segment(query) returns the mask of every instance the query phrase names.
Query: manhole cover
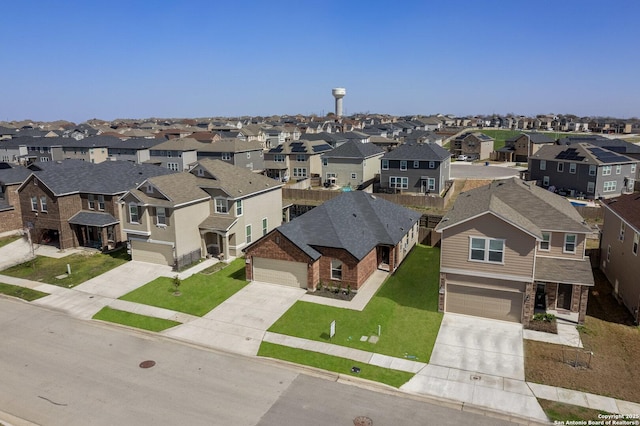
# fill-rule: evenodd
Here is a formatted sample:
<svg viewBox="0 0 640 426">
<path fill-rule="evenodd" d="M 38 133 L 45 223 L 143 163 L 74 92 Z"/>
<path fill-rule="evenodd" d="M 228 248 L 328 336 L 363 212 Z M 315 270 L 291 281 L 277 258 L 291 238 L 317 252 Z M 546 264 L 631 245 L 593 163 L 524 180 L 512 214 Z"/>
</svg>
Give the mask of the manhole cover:
<svg viewBox="0 0 640 426">
<path fill-rule="evenodd" d="M 156 362 L 152 360 L 148 360 L 141 362 L 139 365 L 140 368 L 144 368 L 144 369 L 153 367 L 154 365 L 155 367 Z"/>
<path fill-rule="evenodd" d="M 364 416 L 358 416 L 353 420 L 354 426 L 372 426 L 373 424 L 372 420 L 368 417 Z"/>
</svg>

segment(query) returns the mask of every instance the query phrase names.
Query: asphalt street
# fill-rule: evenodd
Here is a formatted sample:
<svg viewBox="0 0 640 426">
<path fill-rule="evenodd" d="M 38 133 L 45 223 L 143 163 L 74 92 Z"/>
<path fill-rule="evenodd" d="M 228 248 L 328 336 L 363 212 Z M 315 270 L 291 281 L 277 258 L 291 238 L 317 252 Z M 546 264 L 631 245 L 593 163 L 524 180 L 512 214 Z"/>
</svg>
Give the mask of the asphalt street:
<svg viewBox="0 0 640 426">
<path fill-rule="evenodd" d="M 381 392 L 339 381 L 337 375 L 313 376 L 296 367 L 283 366 L 273 362 L 203 349 L 154 335 L 96 322 L 76 319 L 61 313 L 5 298 L 0 299 L 0 410 L 41 425 L 257 425 L 264 426 L 289 424 L 320 425 L 352 425 L 355 416 L 367 416 L 377 425 L 502 425 L 511 424 L 498 419 L 405 397 L 394 392 Z M 140 363 L 149 360 L 156 362 L 151 368 L 141 368 Z"/>
</svg>

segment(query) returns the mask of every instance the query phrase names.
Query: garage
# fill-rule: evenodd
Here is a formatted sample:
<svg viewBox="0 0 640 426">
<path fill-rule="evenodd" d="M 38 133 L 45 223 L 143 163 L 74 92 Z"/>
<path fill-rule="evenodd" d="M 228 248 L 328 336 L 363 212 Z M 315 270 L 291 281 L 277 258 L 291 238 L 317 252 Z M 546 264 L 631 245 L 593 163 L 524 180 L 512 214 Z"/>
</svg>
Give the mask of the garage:
<svg viewBox="0 0 640 426">
<path fill-rule="evenodd" d="M 132 260 L 150 263 L 174 266 L 173 248 L 171 245 L 155 243 L 137 240 L 131 240 L 131 250 Z"/>
<path fill-rule="evenodd" d="M 307 270 L 308 268 L 306 263 L 255 257 L 253 257 L 253 279 L 257 281 L 301 288 L 307 288 Z"/>
<path fill-rule="evenodd" d="M 513 322 L 521 323 L 521 318 L 523 306 L 523 292 L 519 291 L 507 291 L 461 285 L 447 284 L 445 312 L 449 312 Z"/>
</svg>

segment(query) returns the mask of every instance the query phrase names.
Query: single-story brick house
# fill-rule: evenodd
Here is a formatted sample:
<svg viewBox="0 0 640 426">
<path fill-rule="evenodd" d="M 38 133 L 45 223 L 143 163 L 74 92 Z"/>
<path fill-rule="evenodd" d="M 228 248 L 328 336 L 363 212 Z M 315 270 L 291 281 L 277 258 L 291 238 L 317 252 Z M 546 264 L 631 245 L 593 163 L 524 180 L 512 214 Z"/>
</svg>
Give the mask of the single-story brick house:
<svg viewBox="0 0 640 426">
<path fill-rule="evenodd" d="M 339 286 L 357 291 L 377 269 L 394 271 L 417 242 L 419 213 L 364 192 L 355 191 L 345 193 L 276 228 L 245 249 L 247 279 L 292 286 L 315 290 L 320 283 L 329 286 Z"/>
</svg>

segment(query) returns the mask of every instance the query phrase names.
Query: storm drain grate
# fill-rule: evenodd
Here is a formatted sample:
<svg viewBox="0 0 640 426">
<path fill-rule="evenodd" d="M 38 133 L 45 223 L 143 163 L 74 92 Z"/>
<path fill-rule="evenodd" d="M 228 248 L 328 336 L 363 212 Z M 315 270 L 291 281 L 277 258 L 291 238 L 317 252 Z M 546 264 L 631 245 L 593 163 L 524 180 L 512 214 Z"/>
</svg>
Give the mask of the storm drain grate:
<svg viewBox="0 0 640 426">
<path fill-rule="evenodd" d="M 368 417 L 364 416 L 358 416 L 353 420 L 354 426 L 372 426 L 373 424 L 372 419 Z"/>
<path fill-rule="evenodd" d="M 152 360 L 148 360 L 141 362 L 139 365 L 139 367 L 145 369 L 150 368 L 156 365 L 156 362 Z"/>
</svg>

